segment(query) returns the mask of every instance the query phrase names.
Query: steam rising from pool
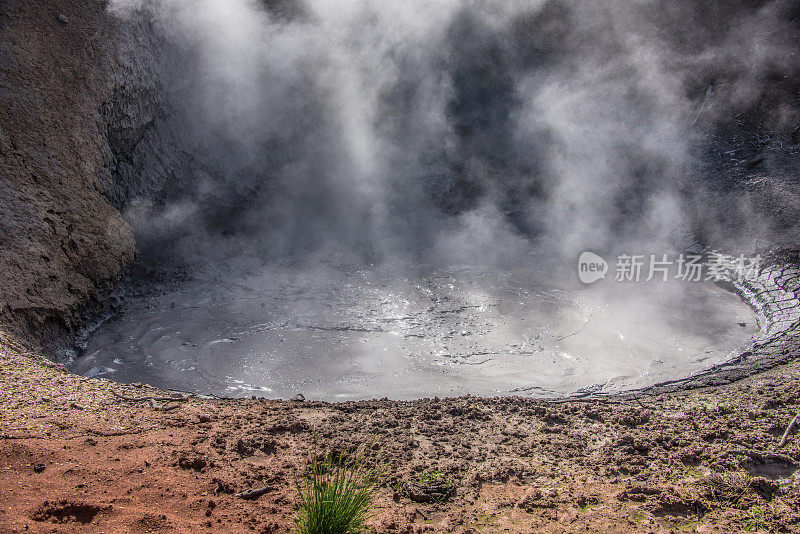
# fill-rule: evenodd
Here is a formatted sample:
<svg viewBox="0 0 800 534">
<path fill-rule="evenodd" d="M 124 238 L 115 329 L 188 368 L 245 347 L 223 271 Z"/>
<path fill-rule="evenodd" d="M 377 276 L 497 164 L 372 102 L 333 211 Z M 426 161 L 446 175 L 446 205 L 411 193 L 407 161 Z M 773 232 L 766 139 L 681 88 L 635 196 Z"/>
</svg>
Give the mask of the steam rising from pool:
<svg viewBox="0 0 800 534">
<path fill-rule="evenodd" d="M 745 253 L 761 229 L 758 216 L 741 218 L 750 226 L 735 229 L 715 222 L 726 210 L 746 214 L 746 205 L 715 208 L 699 168 L 711 128 L 734 107 L 759 101 L 763 79 L 798 70 L 791 46 L 772 30 L 790 24 L 797 7 L 782 1 L 681 4 L 654 0 L 640 2 L 349 0 L 111 0 L 110 11 L 155 33 L 163 49 L 158 81 L 165 106 L 138 137 L 171 150 L 138 152 L 141 184 L 129 180 L 123 212 L 135 232 L 145 264 L 188 272 L 193 281 L 157 298 L 129 300 L 125 315 L 100 329 L 74 368 L 79 372 L 196 391 L 287 397 L 299 392 L 316 398 L 413 397 L 436 394 L 563 394 L 586 388 L 616 390 L 688 375 L 726 357 L 755 331 L 753 315 L 737 297 L 709 284 L 577 284 L 574 267 L 578 254 L 589 249 L 604 256 L 677 253 L 697 240 Z"/>
</svg>

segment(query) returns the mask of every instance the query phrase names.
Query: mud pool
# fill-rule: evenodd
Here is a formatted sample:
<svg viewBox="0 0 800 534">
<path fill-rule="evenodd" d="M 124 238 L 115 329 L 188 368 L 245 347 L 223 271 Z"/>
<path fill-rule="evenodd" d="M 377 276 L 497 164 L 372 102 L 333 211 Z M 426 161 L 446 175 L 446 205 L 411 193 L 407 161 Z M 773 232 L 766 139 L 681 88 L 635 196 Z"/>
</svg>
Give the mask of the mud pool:
<svg viewBox="0 0 800 534">
<path fill-rule="evenodd" d="M 608 279 L 589 287 L 569 283 L 548 285 L 538 278 L 539 269 L 492 272 L 461 266 L 439 271 L 422 268 L 403 272 L 386 268 L 337 272 L 297 272 L 290 269 L 258 276 L 200 280 L 159 296 L 129 300 L 125 314 L 104 323 L 94 332 L 83 355 L 70 364 L 73 371 L 86 376 L 101 376 L 125 383 L 141 382 L 164 388 L 234 397 L 253 395 L 285 399 L 301 393 L 308 399 L 333 401 L 376 398 L 409 399 L 438 396 L 477 395 L 557 396 L 587 391 L 611 392 L 646 386 L 700 372 L 728 358 L 757 331 L 755 315 L 737 295 L 709 283 L 657 282 L 624 285 Z"/>
</svg>

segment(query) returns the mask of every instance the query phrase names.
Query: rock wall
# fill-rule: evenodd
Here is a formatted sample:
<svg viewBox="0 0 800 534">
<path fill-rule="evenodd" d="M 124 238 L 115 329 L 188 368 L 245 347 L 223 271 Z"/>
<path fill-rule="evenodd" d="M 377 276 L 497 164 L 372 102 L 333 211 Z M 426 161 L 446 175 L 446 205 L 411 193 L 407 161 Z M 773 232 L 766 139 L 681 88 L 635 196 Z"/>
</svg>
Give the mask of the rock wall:
<svg viewBox="0 0 800 534">
<path fill-rule="evenodd" d="M 164 83 L 168 73 L 180 70 L 178 55 L 159 35 L 146 14 L 130 15 L 123 20 L 114 19 L 115 36 L 109 42 L 114 64 L 110 98 L 102 105 L 101 112 L 107 128 L 107 140 L 112 159 L 110 165 L 111 181 L 103 192 L 112 205 L 120 210 L 133 197 L 156 198 L 165 183 L 181 183 L 191 172 L 189 168 L 192 158 L 181 142 L 179 134 L 183 129 L 176 114 L 171 111 L 169 83 Z"/>
<path fill-rule="evenodd" d="M 117 209 L 131 192 L 143 190 L 145 180 L 159 181 L 174 163 L 153 146 L 170 144 L 159 124 L 165 120 L 158 82 L 155 46 L 144 22 L 122 22 L 107 13 L 103 0 L 68 0 L 56 3 L 33 0 L 3 0 L 0 4 L 0 281 L 0 323 L 4 330 L 17 334 L 31 334 L 40 339 L 45 332 L 60 332 L 73 326 L 77 312 L 114 283 L 137 255 L 133 234 Z"/>
</svg>

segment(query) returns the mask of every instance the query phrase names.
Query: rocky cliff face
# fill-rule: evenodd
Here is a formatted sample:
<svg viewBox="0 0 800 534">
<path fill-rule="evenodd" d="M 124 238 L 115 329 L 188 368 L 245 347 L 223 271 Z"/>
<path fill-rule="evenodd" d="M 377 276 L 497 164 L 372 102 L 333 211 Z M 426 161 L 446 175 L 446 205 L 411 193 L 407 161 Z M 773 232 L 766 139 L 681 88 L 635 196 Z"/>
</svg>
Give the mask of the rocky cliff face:
<svg viewBox="0 0 800 534">
<path fill-rule="evenodd" d="M 158 79 L 157 46 L 145 22 L 124 24 L 107 13 L 103 0 L 73 0 L 56 4 L 35 0 L 7 0 L 0 3 L 0 275 L 3 285 L 0 295 L 0 323 L 13 333 L 41 333 L 70 327 L 78 310 L 116 280 L 136 256 L 134 236 L 117 209 L 129 194 L 146 189 L 146 180 L 157 181 L 180 166 L 155 145 L 170 147 L 169 129 L 160 127 L 166 121 Z"/>
<path fill-rule="evenodd" d="M 165 73 L 180 69 L 175 60 L 176 56 L 154 28 L 146 15 L 137 16 L 129 14 L 125 19 L 115 19 L 111 21 L 115 30 L 114 38 L 108 41 L 114 62 L 110 97 L 101 105 L 101 114 L 106 127 L 106 139 L 112 158 L 109 167 L 111 179 L 103 193 L 115 208 L 122 209 L 128 199 L 135 197 L 154 197 L 165 182 L 181 182 L 188 172 L 190 157 L 188 151 L 183 148 L 177 134 L 182 130 L 175 115 L 170 112 L 169 92 L 165 87 Z"/>
</svg>

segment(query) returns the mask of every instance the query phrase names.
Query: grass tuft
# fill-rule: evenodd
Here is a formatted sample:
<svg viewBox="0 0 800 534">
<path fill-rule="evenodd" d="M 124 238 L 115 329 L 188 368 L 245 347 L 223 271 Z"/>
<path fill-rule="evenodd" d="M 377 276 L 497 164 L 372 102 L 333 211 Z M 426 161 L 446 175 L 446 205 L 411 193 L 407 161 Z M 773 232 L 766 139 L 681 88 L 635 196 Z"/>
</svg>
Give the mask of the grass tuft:
<svg viewBox="0 0 800 534">
<path fill-rule="evenodd" d="M 366 521 L 371 515 L 372 503 L 382 476 L 380 468 L 367 466 L 363 448 L 351 454 L 346 451 L 337 456 L 329 455 L 320 460 L 316 454 L 312 454 L 307 461 L 305 477 L 298 481 L 299 507 L 295 522 L 298 534 L 358 534 L 363 533 Z"/>
</svg>

